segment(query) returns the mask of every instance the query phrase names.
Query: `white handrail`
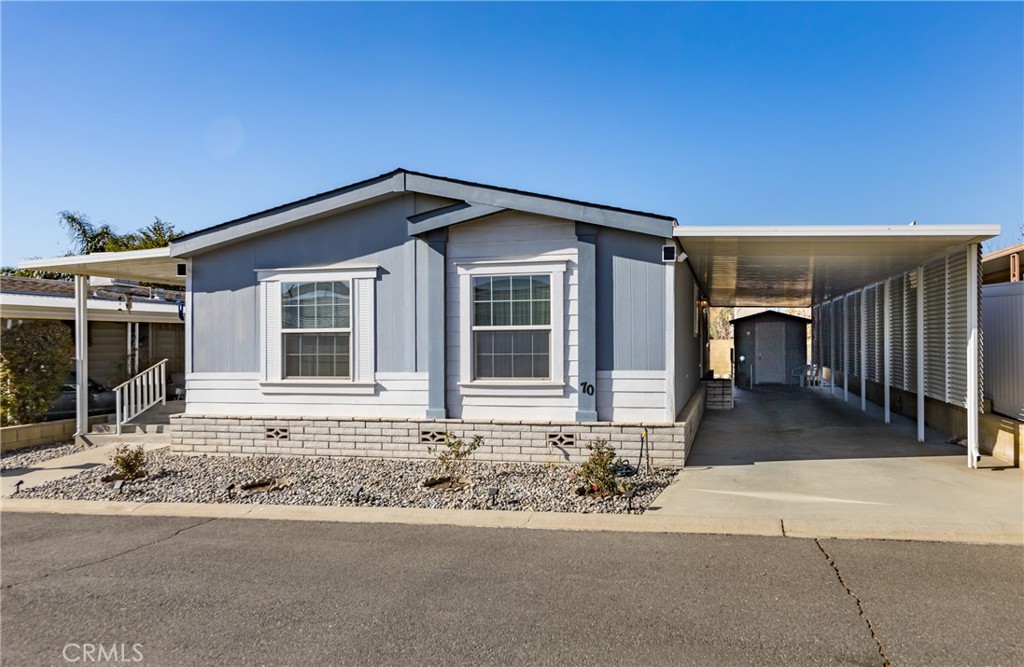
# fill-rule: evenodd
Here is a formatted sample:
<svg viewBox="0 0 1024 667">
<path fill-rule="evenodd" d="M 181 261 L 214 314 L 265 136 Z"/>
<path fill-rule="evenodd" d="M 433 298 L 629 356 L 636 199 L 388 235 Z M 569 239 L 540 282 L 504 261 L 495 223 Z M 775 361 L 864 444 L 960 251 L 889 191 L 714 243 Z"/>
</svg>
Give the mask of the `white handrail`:
<svg viewBox="0 0 1024 667">
<path fill-rule="evenodd" d="M 122 425 L 158 403 L 166 405 L 166 366 L 169 359 L 164 359 L 114 388 L 116 399 L 116 433 L 121 435 Z"/>
</svg>

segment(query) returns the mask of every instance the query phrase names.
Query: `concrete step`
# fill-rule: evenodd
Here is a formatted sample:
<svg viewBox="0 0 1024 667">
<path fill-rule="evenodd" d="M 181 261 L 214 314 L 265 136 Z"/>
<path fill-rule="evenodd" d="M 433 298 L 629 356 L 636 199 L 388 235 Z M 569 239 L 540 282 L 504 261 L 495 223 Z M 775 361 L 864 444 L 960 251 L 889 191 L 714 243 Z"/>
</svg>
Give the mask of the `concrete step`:
<svg viewBox="0 0 1024 667">
<path fill-rule="evenodd" d="M 161 424 L 165 425 L 170 423 L 170 417 L 175 414 L 179 414 L 185 411 L 185 401 L 168 401 L 166 405 L 157 404 L 129 421 L 128 424 L 140 425 L 155 424 Z M 110 426 L 116 424 L 116 414 L 108 415 L 107 422 Z"/>
<path fill-rule="evenodd" d="M 122 425 L 121 430 L 122 434 L 151 434 L 170 433 L 170 423 L 129 423 Z M 95 434 L 117 434 L 117 424 L 109 423 L 107 424 L 96 424 L 91 427 L 90 433 Z"/>
<path fill-rule="evenodd" d="M 95 446 L 128 444 L 126 445 L 144 445 L 147 449 L 169 446 L 171 442 L 169 431 L 162 433 L 123 433 L 119 435 L 112 433 L 90 433 L 84 436 L 79 435 L 77 439 Z"/>
</svg>

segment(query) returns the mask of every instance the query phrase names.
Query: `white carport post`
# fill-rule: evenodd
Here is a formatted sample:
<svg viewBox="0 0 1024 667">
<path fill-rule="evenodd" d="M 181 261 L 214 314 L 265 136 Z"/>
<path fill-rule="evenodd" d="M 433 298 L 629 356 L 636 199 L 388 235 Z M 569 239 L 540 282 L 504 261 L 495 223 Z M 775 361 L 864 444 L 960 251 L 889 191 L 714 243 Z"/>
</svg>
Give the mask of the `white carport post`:
<svg viewBox="0 0 1024 667">
<path fill-rule="evenodd" d="M 886 278 L 884 283 L 883 302 L 883 355 L 884 377 L 884 423 L 891 424 L 891 401 L 890 397 L 891 375 L 891 325 L 890 300 L 891 278 Z"/>
<path fill-rule="evenodd" d="M 917 419 L 918 441 L 923 443 L 925 439 L 925 335 L 924 308 L 924 266 L 920 264 L 917 268 L 916 341 L 916 353 L 917 363 L 915 384 L 917 392 Z"/>
<path fill-rule="evenodd" d="M 849 293 L 843 296 L 842 307 L 843 346 L 844 399 L 844 403 L 848 401 L 849 389 L 849 350 L 850 344 L 848 326 L 848 313 L 847 315 Z"/>
<path fill-rule="evenodd" d="M 87 309 L 88 287 L 88 276 L 80 275 L 75 275 L 75 346 L 76 398 L 76 436 L 85 436 L 88 432 L 88 313 Z"/>
<path fill-rule="evenodd" d="M 967 248 L 967 351 L 967 402 L 968 468 L 977 468 L 979 453 L 978 431 L 979 383 L 979 365 L 978 278 L 978 244 L 969 244 Z"/>
<path fill-rule="evenodd" d="M 861 408 L 862 412 L 866 412 L 867 408 L 866 395 L 867 369 L 867 348 L 866 301 L 867 287 L 861 288 L 860 303 L 860 389 Z"/>
</svg>

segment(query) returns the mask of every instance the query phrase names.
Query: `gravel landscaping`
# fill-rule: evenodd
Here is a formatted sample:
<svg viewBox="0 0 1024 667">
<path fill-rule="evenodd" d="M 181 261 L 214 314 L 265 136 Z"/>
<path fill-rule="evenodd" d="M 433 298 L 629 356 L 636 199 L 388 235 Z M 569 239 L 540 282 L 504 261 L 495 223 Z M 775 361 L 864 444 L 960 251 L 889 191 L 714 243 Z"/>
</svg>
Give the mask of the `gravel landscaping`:
<svg viewBox="0 0 1024 667">
<path fill-rule="evenodd" d="M 18 497 L 57 499 L 260 504 L 522 510 L 597 513 L 626 513 L 628 501 L 624 497 L 598 498 L 577 495 L 570 476 L 574 467 L 517 463 L 466 463 L 465 472 L 473 484 L 458 490 L 440 490 L 423 487 L 424 480 L 441 474 L 435 462 L 337 458 L 180 456 L 159 452 L 146 455 L 146 467 L 150 475 L 144 480 L 124 483 L 119 491 L 100 479 L 113 473 L 112 466 L 100 466 L 77 475 L 22 491 Z M 650 474 L 641 471 L 623 480 L 634 485 L 633 511 L 643 512 L 676 474 L 676 470 L 656 469 Z M 264 492 L 241 491 L 242 484 L 259 480 L 275 480 L 284 487 Z M 491 488 L 498 490 L 492 499 Z M 237 488 L 228 492 L 230 483 Z M 361 487 L 357 498 L 355 488 Z"/>
<path fill-rule="evenodd" d="M 24 448 L 0 454 L 0 470 L 7 470 L 21 468 L 28 468 L 47 460 L 64 456 L 89 449 L 90 445 L 84 444 L 76 445 L 73 439 L 67 441 Z"/>
</svg>

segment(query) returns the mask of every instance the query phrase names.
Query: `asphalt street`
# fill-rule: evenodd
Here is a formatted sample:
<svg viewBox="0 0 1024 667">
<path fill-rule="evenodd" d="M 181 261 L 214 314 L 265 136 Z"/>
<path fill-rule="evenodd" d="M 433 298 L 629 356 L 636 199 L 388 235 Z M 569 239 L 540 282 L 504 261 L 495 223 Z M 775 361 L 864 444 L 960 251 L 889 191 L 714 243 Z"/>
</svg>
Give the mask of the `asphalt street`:
<svg viewBox="0 0 1024 667">
<path fill-rule="evenodd" d="M 739 664 L 958 665 L 1024 665 L 1024 646 L 1019 623 L 1024 616 L 1024 549 L 956 544 L 661 534 L 644 534 L 214 519 L 4 513 L 1 528 L 0 663 L 6 666 L 88 664 L 86 646 L 102 646 L 108 663 L 139 665 L 518 664 L 724 665 Z"/>
</svg>

